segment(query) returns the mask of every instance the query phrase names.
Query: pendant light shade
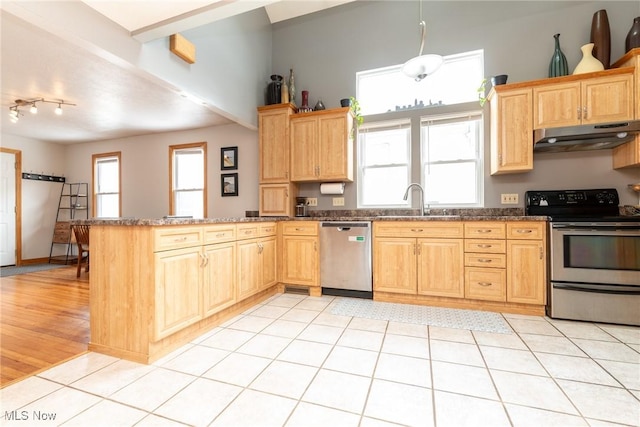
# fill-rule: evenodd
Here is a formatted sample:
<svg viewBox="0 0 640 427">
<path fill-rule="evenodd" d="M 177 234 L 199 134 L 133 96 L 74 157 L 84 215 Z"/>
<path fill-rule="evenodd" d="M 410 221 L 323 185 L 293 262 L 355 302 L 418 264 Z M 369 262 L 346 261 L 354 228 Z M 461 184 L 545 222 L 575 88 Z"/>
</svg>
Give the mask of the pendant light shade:
<svg viewBox="0 0 640 427">
<path fill-rule="evenodd" d="M 420 2 L 420 12 L 421 42 L 418 56 L 412 58 L 405 63 L 402 68 L 402 72 L 409 77 L 413 78 L 417 82 L 418 82 L 435 72 L 444 62 L 442 56 L 434 54 L 422 54 L 424 47 L 426 36 L 426 24 L 424 20 L 422 20 L 422 0 Z"/>
</svg>

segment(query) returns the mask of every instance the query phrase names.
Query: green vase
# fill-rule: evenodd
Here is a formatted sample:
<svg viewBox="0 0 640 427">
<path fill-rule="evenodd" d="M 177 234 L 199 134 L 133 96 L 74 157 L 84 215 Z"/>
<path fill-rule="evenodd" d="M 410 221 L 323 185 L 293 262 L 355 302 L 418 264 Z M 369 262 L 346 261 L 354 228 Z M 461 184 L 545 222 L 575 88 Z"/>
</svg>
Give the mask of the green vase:
<svg viewBox="0 0 640 427">
<path fill-rule="evenodd" d="M 555 44 L 555 49 L 549 65 L 549 77 L 565 76 L 569 74 L 568 70 L 568 66 L 566 58 L 564 54 L 560 49 L 559 38 L 560 34 L 554 34 Z"/>
</svg>

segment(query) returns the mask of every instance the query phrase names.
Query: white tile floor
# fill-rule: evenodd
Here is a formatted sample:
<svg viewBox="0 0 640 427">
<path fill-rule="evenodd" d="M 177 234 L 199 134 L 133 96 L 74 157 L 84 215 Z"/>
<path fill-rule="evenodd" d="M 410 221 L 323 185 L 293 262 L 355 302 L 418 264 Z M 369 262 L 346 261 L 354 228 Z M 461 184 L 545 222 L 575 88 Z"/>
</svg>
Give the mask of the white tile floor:
<svg viewBox="0 0 640 427">
<path fill-rule="evenodd" d="M 514 333 L 503 334 L 331 315 L 335 297 L 308 297 L 284 293 L 265 301 L 151 365 L 141 365 L 92 352 L 1 390 L 1 425 L 130 426 L 362 426 L 589 426 L 640 425 L 640 328 L 556 320 L 540 317 L 504 315 Z"/>
</svg>

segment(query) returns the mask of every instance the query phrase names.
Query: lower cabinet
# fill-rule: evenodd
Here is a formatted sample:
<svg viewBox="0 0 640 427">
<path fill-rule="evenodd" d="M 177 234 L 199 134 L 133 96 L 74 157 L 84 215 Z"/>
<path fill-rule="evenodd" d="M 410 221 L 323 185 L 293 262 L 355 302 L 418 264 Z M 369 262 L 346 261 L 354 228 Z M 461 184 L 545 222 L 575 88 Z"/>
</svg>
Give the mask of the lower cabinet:
<svg viewBox="0 0 640 427">
<path fill-rule="evenodd" d="M 168 336 L 196 322 L 202 318 L 201 301 L 200 296 L 203 284 L 202 253 L 201 246 L 160 252 L 155 254 L 155 264 L 154 339 L 158 340 Z"/>
<path fill-rule="evenodd" d="M 238 226 L 238 238 L 257 236 L 254 238 L 248 238 L 244 240 L 238 240 L 237 245 L 237 279 L 238 299 L 241 300 L 250 296 L 268 287 L 277 283 L 276 264 L 276 231 L 275 222 L 267 225 L 258 225 Z"/>
<path fill-rule="evenodd" d="M 203 295 L 203 314 L 205 318 L 221 310 L 231 306 L 236 302 L 236 242 L 228 242 L 211 245 L 204 246 L 204 255 L 206 262 L 204 272 Z"/>
<path fill-rule="evenodd" d="M 546 304 L 546 279 L 547 275 L 546 266 L 546 230 L 545 223 L 535 222 L 514 222 L 507 222 L 507 301 L 518 303 L 542 305 Z"/>
<path fill-rule="evenodd" d="M 462 222 L 386 222 L 374 223 L 373 274 L 373 291 L 418 295 L 444 296 L 459 298 L 464 297 L 463 233 Z"/>
<path fill-rule="evenodd" d="M 504 222 L 474 221 L 476 222 L 465 222 L 465 297 L 469 299 L 506 302 L 506 226 Z"/>
<path fill-rule="evenodd" d="M 279 281 L 286 284 L 302 285 L 312 287 L 316 287 L 320 286 L 319 270 L 319 264 L 320 260 L 319 249 L 318 221 L 289 221 L 281 223 L 282 258 L 280 266 L 280 276 Z"/>
</svg>

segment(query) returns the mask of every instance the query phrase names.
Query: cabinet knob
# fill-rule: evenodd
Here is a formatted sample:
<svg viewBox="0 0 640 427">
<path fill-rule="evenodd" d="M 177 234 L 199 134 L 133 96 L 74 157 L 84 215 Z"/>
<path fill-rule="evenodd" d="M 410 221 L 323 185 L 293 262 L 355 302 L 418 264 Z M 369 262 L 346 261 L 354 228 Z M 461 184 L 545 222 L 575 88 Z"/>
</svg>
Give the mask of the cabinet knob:
<svg viewBox="0 0 640 427">
<path fill-rule="evenodd" d="M 478 244 L 480 245 L 476 245 L 480 248 L 490 248 L 494 245 L 488 244 Z"/>
<path fill-rule="evenodd" d="M 478 229 L 478 233 L 487 234 L 485 233 L 490 233 L 493 231 L 490 229 Z"/>
<path fill-rule="evenodd" d="M 478 259 L 478 262 L 483 263 L 490 263 L 493 261 L 490 259 L 485 259 L 482 258 Z"/>
<path fill-rule="evenodd" d="M 491 286 L 493 284 L 490 282 L 477 282 L 478 285 L 485 287 Z"/>
<path fill-rule="evenodd" d="M 517 229 L 516 232 L 520 234 L 528 234 L 533 232 L 533 230 L 531 229 Z"/>
</svg>

